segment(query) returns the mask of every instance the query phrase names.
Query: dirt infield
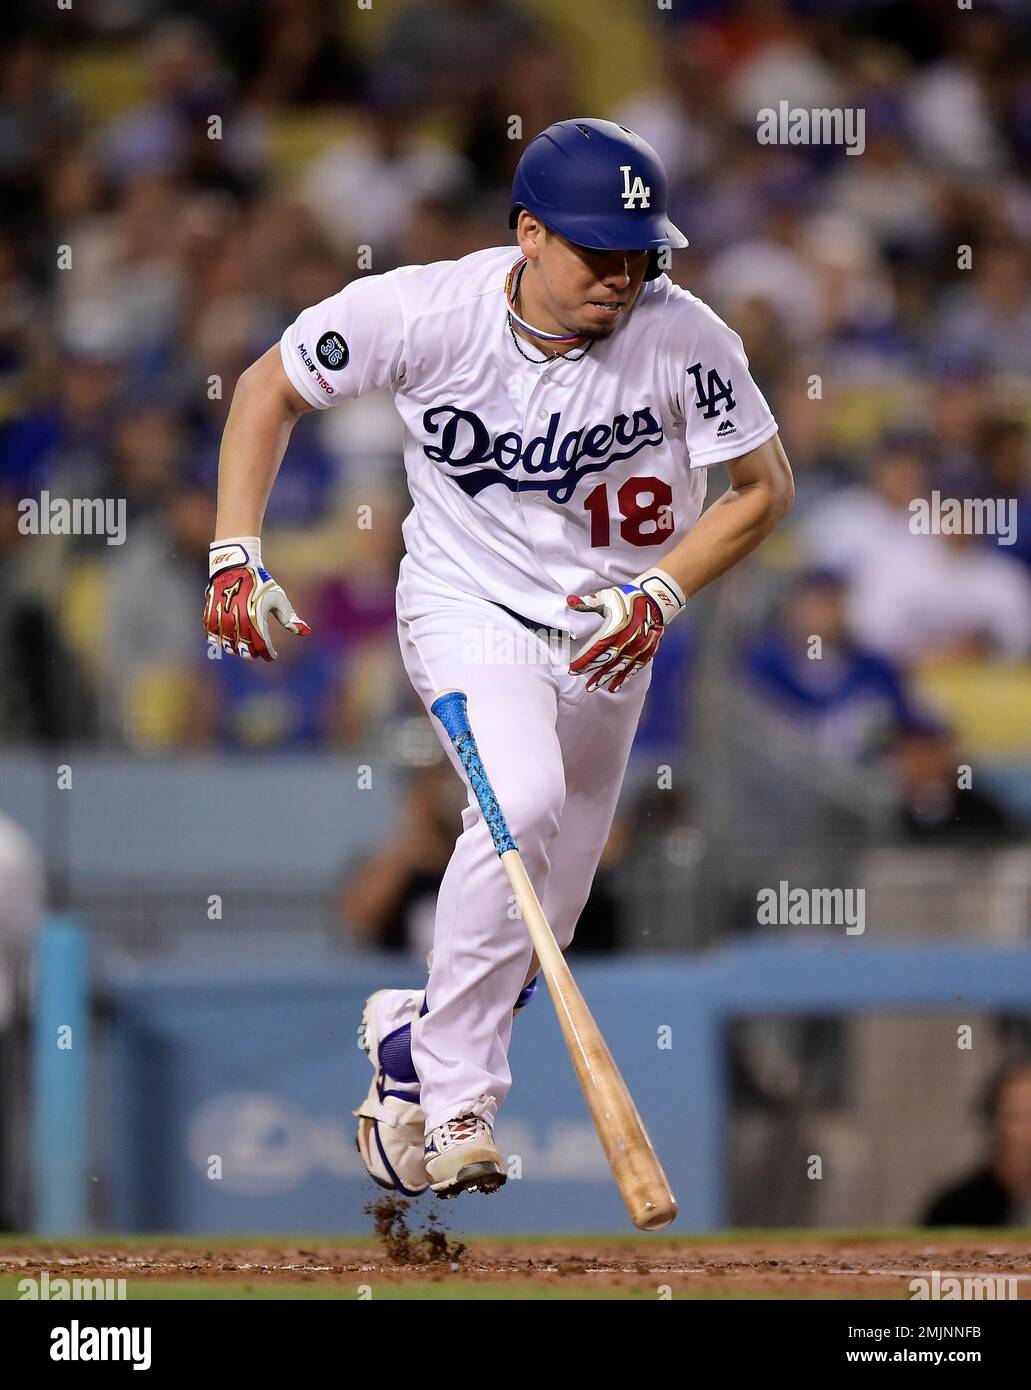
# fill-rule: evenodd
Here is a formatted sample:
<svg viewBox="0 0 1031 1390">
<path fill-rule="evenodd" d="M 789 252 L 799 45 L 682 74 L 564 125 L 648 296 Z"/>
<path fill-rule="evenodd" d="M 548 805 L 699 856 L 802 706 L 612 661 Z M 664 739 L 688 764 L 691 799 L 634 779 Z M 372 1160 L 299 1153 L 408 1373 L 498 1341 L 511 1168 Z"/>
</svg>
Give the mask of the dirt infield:
<svg viewBox="0 0 1031 1390">
<path fill-rule="evenodd" d="M 719 1237 L 473 1239 L 465 1246 L 434 1228 L 398 1236 L 394 1221 L 381 1222 L 381 1239 L 342 1241 L 139 1239 L 47 1244 L 10 1237 L 0 1246 L 0 1276 L 7 1297 L 16 1297 L 14 1282 L 46 1272 L 54 1279 L 126 1278 L 131 1297 L 616 1297 L 841 1299 L 908 1299 L 910 1279 L 937 1271 L 943 1274 L 1015 1278 L 1020 1299 L 1031 1299 L 1031 1233 L 770 1234 Z M 157 1293 L 157 1285 L 192 1286 L 187 1294 Z"/>
</svg>

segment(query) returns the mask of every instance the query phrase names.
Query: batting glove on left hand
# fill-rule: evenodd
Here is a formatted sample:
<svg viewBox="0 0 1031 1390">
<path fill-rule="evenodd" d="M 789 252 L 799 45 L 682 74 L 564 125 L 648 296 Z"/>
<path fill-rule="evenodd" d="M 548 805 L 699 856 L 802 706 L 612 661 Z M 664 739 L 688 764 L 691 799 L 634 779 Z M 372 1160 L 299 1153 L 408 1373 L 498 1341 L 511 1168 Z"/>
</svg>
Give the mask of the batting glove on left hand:
<svg viewBox="0 0 1031 1390">
<path fill-rule="evenodd" d="M 582 596 L 567 596 L 568 605 L 578 611 L 602 613 L 603 624 L 577 651 L 569 665 L 573 674 L 591 672 L 586 685 L 589 690 L 602 688 L 614 693 L 651 661 L 659 645 L 666 625 L 686 604 L 686 597 L 678 585 L 662 570 L 651 569 L 631 583 L 608 587 Z"/>
<path fill-rule="evenodd" d="M 270 619 L 274 615 L 284 627 L 300 636 L 310 636 L 310 627 L 297 615 L 284 591 L 262 566 L 259 538 L 255 537 L 238 537 L 215 542 L 209 548 L 209 582 L 206 593 L 204 624 L 210 640 L 219 642 L 225 651 L 246 658 L 256 657 L 268 661 L 276 660 L 277 653 L 270 636 Z"/>
</svg>

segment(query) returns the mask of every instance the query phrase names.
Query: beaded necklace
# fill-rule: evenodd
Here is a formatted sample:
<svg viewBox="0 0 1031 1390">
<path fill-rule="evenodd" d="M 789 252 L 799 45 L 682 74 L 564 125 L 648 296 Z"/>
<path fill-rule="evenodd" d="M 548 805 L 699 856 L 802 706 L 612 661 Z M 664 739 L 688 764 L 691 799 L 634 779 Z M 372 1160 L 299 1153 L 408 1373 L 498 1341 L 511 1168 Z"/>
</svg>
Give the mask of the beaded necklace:
<svg viewBox="0 0 1031 1390">
<path fill-rule="evenodd" d="M 513 324 L 518 324 L 524 331 L 544 341 L 556 343 L 577 343 L 583 335 L 567 335 L 547 333 L 528 324 L 515 310 L 514 302 L 517 295 L 522 274 L 527 262 L 524 256 L 509 271 L 505 286 L 505 296 L 508 315 L 508 326 L 517 349 L 526 360 L 536 365 L 541 365 L 555 358 L 547 356 L 537 358 L 530 356 L 522 346 Z M 568 352 L 558 353 L 554 355 L 563 357 L 572 362 L 580 361 L 594 344 L 592 339 L 580 352 L 578 356 L 571 356 Z"/>
</svg>

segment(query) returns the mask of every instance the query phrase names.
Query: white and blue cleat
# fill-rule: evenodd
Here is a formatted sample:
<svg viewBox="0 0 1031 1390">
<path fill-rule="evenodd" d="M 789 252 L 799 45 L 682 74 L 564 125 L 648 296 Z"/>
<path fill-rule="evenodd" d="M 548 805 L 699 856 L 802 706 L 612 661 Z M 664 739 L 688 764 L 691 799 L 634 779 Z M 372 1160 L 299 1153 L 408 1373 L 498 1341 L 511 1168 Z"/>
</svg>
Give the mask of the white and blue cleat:
<svg viewBox="0 0 1031 1390">
<path fill-rule="evenodd" d="M 411 1059 L 410 1023 L 425 1010 L 424 990 L 384 990 L 375 991 L 365 1002 L 358 1031 L 358 1046 L 370 1060 L 374 1074 L 366 1100 L 352 1113 L 358 1118 L 356 1146 L 369 1175 L 380 1187 L 414 1198 L 430 1187 L 439 1197 L 450 1198 L 466 1191 L 494 1192 L 504 1184 L 507 1176 L 494 1141 L 492 1124 L 481 1115 L 468 1114 L 449 1120 L 425 1137 L 425 1114 L 421 1106 L 419 1079 Z M 409 1015 L 411 1020 L 383 1034 L 381 1024 L 383 1006 L 387 996 L 394 996 L 389 1012 L 392 1020 Z M 536 977 L 518 996 L 513 1012 L 518 1012 L 532 999 L 537 983 Z"/>
<path fill-rule="evenodd" d="M 373 1066 L 374 1076 L 366 1099 L 353 1113 L 358 1119 L 356 1145 L 369 1174 L 380 1187 L 411 1197 L 419 1196 L 429 1185 L 424 1159 L 425 1115 L 421 1107 L 418 1078 L 411 1066 L 410 1045 L 405 1035 L 411 1024 L 406 1024 L 381 1039 L 377 1022 L 378 1006 L 384 997 L 397 991 L 381 990 L 372 994 L 366 1001 L 358 1031 L 358 1044 Z M 423 990 L 410 993 L 412 1017 L 418 1016 L 423 998 Z"/>
</svg>

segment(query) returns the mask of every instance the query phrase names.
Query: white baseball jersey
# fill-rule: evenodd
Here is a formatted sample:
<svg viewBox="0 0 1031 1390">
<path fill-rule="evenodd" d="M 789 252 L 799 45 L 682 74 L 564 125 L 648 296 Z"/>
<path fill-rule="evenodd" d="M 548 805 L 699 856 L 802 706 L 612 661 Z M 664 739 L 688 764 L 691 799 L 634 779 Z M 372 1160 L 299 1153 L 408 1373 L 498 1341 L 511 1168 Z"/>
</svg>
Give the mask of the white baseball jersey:
<svg viewBox="0 0 1031 1390">
<path fill-rule="evenodd" d="M 597 614 L 577 614 L 566 605 L 565 596 L 631 580 L 675 546 L 699 519 L 705 493 L 707 467 L 745 454 L 776 434 L 777 424 L 750 374 L 740 338 L 701 301 L 663 276 L 644 284 L 635 306 L 608 338 L 595 341 L 588 352 L 535 364 L 520 353 L 510 329 L 505 297 L 506 276 L 520 255 L 514 246 L 480 251 L 457 261 L 407 267 L 353 281 L 337 294 L 302 312 L 281 338 L 285 373 L 305 400 L 320 410 L 379 387 L 391 390 L 405 426 L 405 463 L 413 507 L 402 528 L 410 563 L 459 591 L 495 601 L 536 622 L 566 629 L 579 641 L 597 627 Z M 522 339 L 526 354 L 541 355 Z"/>
</svg>

